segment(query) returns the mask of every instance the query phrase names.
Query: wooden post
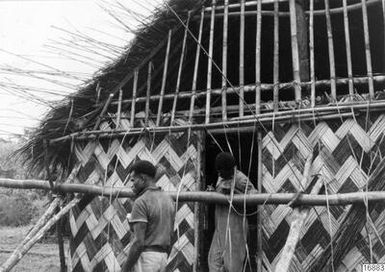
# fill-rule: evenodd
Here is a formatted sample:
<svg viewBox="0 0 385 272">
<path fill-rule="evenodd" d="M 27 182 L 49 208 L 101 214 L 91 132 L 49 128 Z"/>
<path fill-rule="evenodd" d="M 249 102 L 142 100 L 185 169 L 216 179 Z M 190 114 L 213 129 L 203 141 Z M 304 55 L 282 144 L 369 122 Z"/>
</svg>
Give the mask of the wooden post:
<svg viewBox="0 0 385 272">
<path fill-rule="evenodd" d="M 299 53 L 297 33 L 297 26 L 296 17 L 297 19 L 296 10 L 296 0 L 289 0 L 290 18 L 291 43 L 292 51 L 292 57 L 293 77 L 295 85 L 294 87 L 295 89 L 295 101 L 300 102 L 302 98 L 301 89 L 301 88 L 299 84 L 301 81 L 300 76 Z"/>
<path fill-rule="evenodd" d="M 117 113 L 116 128 L 120 128 L 121 113 L 122 103 L 123 90 L 121 88 L 119 91 L 118 106 Z"/>
<path fill-rule="evenodd" d="M 239 88 L 240 86 L 239 93 L 239 115 L 240 117 L 244 116 L 244 102 L 245 104 L 244 97 L 244 54 L 245 32 L 245 0 L 241 0 L 240 21 L 240 30 L 239 51 Z"/>
<path fill-rule="evenodd" d="M 148 126 L 150 110 L 150 101 L 151 83 L 151 79 L 152 65 L 152 61 L 149 61 L 148 65 L 147 82 L 146 98 L 145 107 L 145 125 Z"/>
<path fill-rule="evenodd" d="M 262 220 L 261 213 L 262 205 L 258 206 L 257 227 L 257 271 L 262 271 L 263 265 L 262 261 L 263 257 L 263 241 L 262 224 Z M 262 133 L 258 130 L 257 134 L 258 152 L 258 159 L 257 188 L 258 192 L 262 192 L 263 186 L 262 166 L 263 152 Z"/>
<path fill-rule="evenodd" d="M 258 114 L 260 113 L 261 99 L 261 36 L 262 14 L 262 1 L 258 1 L 257 6 L 256 30 L 256 46 L 255 67 L 255 80 L 256 88 L 255 95 L 256 113 Z"/>
<path fill-rule="evenodd" d="M 366 0 L 361 0 L 362 6 L 363 25 L 364 29 L 365 50 L 366 56 L 366 61 L 367 73 L 369 81 L 369 95 L 370 99 L 374 99 L 374 92 L 373 75 L 371 57 L 370 41 L 369 36 L 368 16 L 367 11 Z"/>
<path fill-rule="evenodd" d="M 314 0 L 310 0 L 309 11 L 310 12 L 309 17 L 309 40 L 310 60 L 310 70 L 311 90 L 311 107 L 315 108 L 315 100 L 316 92 L 315 83 L 316 79 L 315 78 L 315 70 L 314 49 Z"/>
<path fill-rule="evenodd" d="M 190 12 L 189 10 L 183 39 L 181 53 L 179 64 L 175 93 L 173 103 L 171 115 L 171 125 L 173 125 L 175 117 L 176 107 L 180 88 L 180 84 L 182 73 L 183 65 L 185 56 L 185 52 L 187 36 L 189 28 L 189 24 L 191 15 L 191 10 Z"/>
<path fill-rule="evenodd" d="M 207 79 L 207 85 L 206 90 L 207 88 L 206 97 L 206 107 L 205 122 L 207 125 L 210 121 L 210 114 L 211 94 L 211 90 L 212 72 L 213 56 L 214 36 L 215 16 L 215 10 L 216 0 L 212 0 L 212 7 L 210 25 L 210 30 L 209 47 L 208 58 Z"/>
<path fill-rule="evenodd" d="M 349 94 L 352 95 L 354 94 L 353 83 L 352 63 L 351 52 L 350 35 L 350 31 L 348 15 L 347 4 L 347 0 L 343 0 L 343 6 L 344 26 L 345 41 L 346 47 L 347 67 L 348 76 L 349 80 Z"/>
<path fill-rule="evenodd" d="M 93 128 L 93 130 L 94 130 L 98 129 L 101 122 L 103 116 L 104 116 L 108 109 L 108 107 L 110 104 L 114 95 L 113 93 L 110 93 L 105 104 L 104 105 L 104 106 L 100 114 L 97 119 Z"/>
<path fill-rule="evenodd" d="M 306 8 L 306 4 L 305 0 L 296 0 L 296 10 L 297 32 L 298 45 L 299 61 L 299 66 L 300 76 L 301 82 L 305 82 L 309 81 L 309 57 L 308 42 L 307 21 L 305 12 Z"/>
<path fill-rule="evenodd" d="M 190 103 L 189 120 L 190 125 L 192 122 L 193 113 L 194 109 L 196 94 L 196 89 L 198 72 L 199 62 L 201 47 L 202 34 L 203 30 L 204 16 L 204 8 L 202 8 L 201 13 L 200 23 L 199 30 L 197 47 L 196 52 L 193 77 L 192 87 L 192 91 Z"/>
<path fill-rule="evenodd" d="M 64 229 L 63 220 L 63 218 L 59 218 L 57 222 L 56 223 L 56 229 L 58 241 L 59 254 L 60 264 L 60 272 L 65 272 L 67 271 L 66 266 L 65 255 L 64 246 L 63 235 L 62 233 Z M 59 213 L 61 208 L 60 205 L 57 208 L 57 213 Z M 61 199 L 60 203 L 61 202 L 63 201 L 62 197 L 60 197 Z"/>
<path fill-rule="evenodd" d="M 289 271 L 290 264 L 292 260 L 295 250 L 297 244 L 300 236 L 301 230 L 311 208 L 305 207 L 301 207 L 299 208 L 295 208 L 293 212 L 293 221 L 291 222 L 290 229 L 286 242 L 281 252 L 281 256 L 275 267 L 275 272 L 285 272 Z M 304 188 L 306 188 L 310 181 L 311 171 L 312 158 L 312 154 L 310 154 L 306 161 L 302 180 L 301 185 Z M 322 182 L 322 178 L 320 178 L 312 189 L 311 194 L 318 194 L 323 184 Z"/>
<path fill-rule="evenodd" d="M 131 114 L 130 123 L 131 127 L 134 127 L 135 112 L 136 98 L 137 90 L 138 76 L 138 72 L 139 72 L 137 68 L 134 71 L 133 89 L 131 110 Z"/>
<path fill-rule="evenodd" d="M 55 187 L 54 186 L 52 179 L 50 168 L 48 155 L 49 143 L 47 140 L 44 140 L 44 151 L 45 149 L 44 156 L 44 162 L 46 173 L 46 177 L 49 182 L 51 189 Z"/>
<path fill-rule="evenodd" d="M 334 51 L 333 38 L 331 20 L 330 13 L 329 0 L 324 0 L 325 6 L 325 12 L 327 29 L 328 43 L 329 60 L 330 70 L 331 90 L 331 96 L 333 100 L 334 101 L 335 101 L 337 97 L 336 90 L 336 81 L 335 62 Z"/>
<path fill-rule="evenodd" d="M 225 0 L 224 5 L 224 9 L 223 30 L 223 34 L 222 55 L 222 95 L 221 93 L 222 99 L 222 120 L 225 121 L 227 120 L 227 92 L 226 94 L 227 86 L 227 57 L 228 35 L 228 10 L 229 0 Z"/>
<path fill-rule="evenodd" d="M 156 122 L 156 126 L 159 126 L 162 112 L 163 101 L 165 90 L 166 83 L 167 79 L 167 74 L 169 57 L 171 41 L 171 36 L 172 32 L 170 29 L 168 33 L 168 38 L 165 56 L 163 73 L 162 78 L 162 82 L 160 94 L 160 98 L 159 100 L 157 117 Z"/>
<path fill-rule="evenodd" d="M 274 111 L 278 111 L 279 93 L 279 0 L 274 0 L 274 42 L 273 73 L 274 90 L 273 91 L 273 105 Z"/>
</svg>

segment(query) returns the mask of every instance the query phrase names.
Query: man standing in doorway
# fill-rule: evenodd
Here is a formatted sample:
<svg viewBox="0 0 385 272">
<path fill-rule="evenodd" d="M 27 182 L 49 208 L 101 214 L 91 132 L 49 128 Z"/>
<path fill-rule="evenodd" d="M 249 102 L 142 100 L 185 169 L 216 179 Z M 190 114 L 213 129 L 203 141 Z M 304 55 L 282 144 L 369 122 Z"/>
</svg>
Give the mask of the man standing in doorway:
<svg viewBox="0 0 385 272">
<path fill-rule="evenodd" d="M 138 196 L 134 203 L 129 222 L 133 229 L 134 236 L 130 244 L 127 260 L 123 266 L 122 271 L 125 272 L 131 271 L 140 272 L 164 272 L 166 267 L 168 254 L 170 249 L 175 217 L 175 209 L 173 200 L 158 187 L 156 186 L 155 181 L 156 169 L 153 164 L 147 161 L 139 161 L 134 163 L 130 170 L 130 179 L 132 182 L 132 188 L 135 194 Z"/>
<path fill-rule="evenodd" d="M 246 255 L 247 244 L 248 222 L 246 217 L 242 211 L 236 211 L 234 208 L 227 205 L 215 205 L 215 230 L 208 257 L 209 269 L 210 272 L 239 272 L 243 271 L 243 267 Z M 215 167 L 218 173 L 218 178 L 216 186 L 216 191 L 220 193 L 233 195 L 234 194 L 245 194 L 255 189 L 247 177 L 240 171 L 236 169 L 236 164 L 235 159 L 230 153 L 222 152 L 217 155 L 215 162 Z"/>
</svg>

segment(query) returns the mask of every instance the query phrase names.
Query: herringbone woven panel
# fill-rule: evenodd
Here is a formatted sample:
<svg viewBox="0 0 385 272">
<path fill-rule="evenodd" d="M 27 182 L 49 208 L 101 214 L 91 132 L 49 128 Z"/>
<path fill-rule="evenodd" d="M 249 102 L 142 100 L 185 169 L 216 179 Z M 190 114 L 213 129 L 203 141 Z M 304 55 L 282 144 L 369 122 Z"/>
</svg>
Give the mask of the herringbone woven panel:
<svg viewBox="0 0 385 272">
<path fill-rule="evenodd" d="M 323 179 L 327 184 L 327 190 L 328 194 L 357 191 L 364 188 L 369 176 L 375 169 L 380 160 L 385 154 L 385 115 L 377 115 L 367 119 L 363 118 L 342 120 L 335 120 L 331 122 L 322 122 L 315 125 L 311 123 L 296 125 L 285 125 L 276 127 L 274 131 L 267 133 L 263 139 L 263 190 L 268 193 L 283 192 L 295 192 L 299 190 L 307 190 L 300 183 L 306 159 L 312 151 L 314 158 L 312 173 Z M 290 271 L 308 271 L 312 264 L 322 253 L 331 240 L 331 236 L 335 234 L 349 207 L 337 206 L 331 206 L 329 214 L 326 207 L 316 207 L 311 210 L 302 230 L 299 243 L 296 250 L 294 260 L 290 267 Z M 267 205 L 263 211 L 263 225 L 264 239 L 263 244 L 264 265 L 267 271 L 273 268 L 280 257 L 280 253 L 287 237 L 291 220 L 291 208 L 285 205 Z M 362 242 L 349 252 L 340 266 L 338 271 L 351 271 L 355 268 L 360 269 L 359 264 L 370 261 L 370 250 L 367 232 L 361 231 Z M 376 259 L 385 261 L 385 248 L 372 230 L 371 237 L 373 253 Z M 373 211 L 371 215 L 379 235 L 385 235 L 384 220 L 384 210 Z"/>
<path fill-rule="evenodd" d="M 197 161 L 196 138 L 193 134 L 188 140 L 186 133 L 167 135 L 160 135 L 156 137 L 149 135 L 138 137 L 127 137 L 123 140 L 103 140 L 83 143 L 76 146 L 75 151 L 77 158 L 82 166 L 75 182 L 118 187 L 127 185 L 127 177 L 128 169 L 136 159 L 149 160 L 159 167 L 157 184 L 167 191 L 187 191 L 196 190 L 196 177 Z M 130 239 L 129 225 L 126 219 L 126 214 L 131 211 L 132 203 L 127 199 L 111 199 L 99 197 L 84 197 L 79 205 L 70 212 L 70 222 L 72 237 L 70 242 L 72 271 L 120 271 L 121 266 L 125 259 Z M 191 271 L 195 258 L 194 235 L 194 215 L 193 203 L 179 203 L 174 228 L 173 247 L 169 259 L 167 271 Z"/>
</svg>

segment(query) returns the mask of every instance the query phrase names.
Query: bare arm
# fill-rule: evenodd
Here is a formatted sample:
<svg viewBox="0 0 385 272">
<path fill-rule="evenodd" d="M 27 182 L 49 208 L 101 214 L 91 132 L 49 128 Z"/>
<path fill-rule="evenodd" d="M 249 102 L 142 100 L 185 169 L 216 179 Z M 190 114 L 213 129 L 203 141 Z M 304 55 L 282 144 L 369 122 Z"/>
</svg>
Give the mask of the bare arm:
<svg viewBox="0 0 385 272">
<path fill-rule="evenodd" d="M 134 235 L 134 237 L 131 243 L 131 246 L 129 250 L 127 259 L 122 268 L 122 272 L 129 272 L 134 266 L 143 250 L 145 237 L 145 232 L 147 225 L 147 223 L 141 222 L 135 222 L 137 223 L 133 223 Z"/>
</svg>

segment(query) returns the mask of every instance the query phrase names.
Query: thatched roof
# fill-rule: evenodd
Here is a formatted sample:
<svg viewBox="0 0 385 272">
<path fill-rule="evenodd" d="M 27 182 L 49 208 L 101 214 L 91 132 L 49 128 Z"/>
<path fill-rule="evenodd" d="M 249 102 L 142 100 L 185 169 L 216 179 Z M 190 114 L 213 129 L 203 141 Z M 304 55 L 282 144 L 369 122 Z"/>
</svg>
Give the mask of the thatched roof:
<svg viewBox="0 0 385 272">
<path fill-rule="evenodd" d="M 70 156 L 71 152 L 71 142 L 59 143 L 48 146 L 48 150 L 46 150 L 46 142 L 52 139 L 92 126 L 100 113 L 109 95 L 128 75 L 132 74 L 134 69 L 159 46 L 163 44 L 169 30 L 181 25 L 179 19 L 169 10 L 170 6 L 178 15 L 182 20 L 186 20 L 187 12 L 201 7 L 204 1 L 190 0 L 170 0 L 168 3 L 169 7 L 157 11 L 151 15 L 151 23 L 142 25 L 137 31 L 134 40 L 130 42 L 125 53 L 114 63 L 97 72 L 93 78 L 76 92 L 67 97 L 58 103 L 54 109 L 50 110 L 38 127 L 31 135 L 29 140 L 18 152 L 23 155 L 31 170 L 39 171 L 43 169 L 46 161 L 50 162 L 52 169 L 56 169 L 71 168 Z M 123 88 L 124 92 L 124 97 L 127 98 L 131 96 L 132 90 Z M 96 88 L 101 89 L 99 100 L 97 102 Z"/>
</svg>

